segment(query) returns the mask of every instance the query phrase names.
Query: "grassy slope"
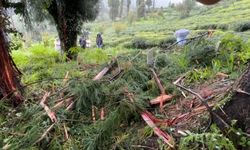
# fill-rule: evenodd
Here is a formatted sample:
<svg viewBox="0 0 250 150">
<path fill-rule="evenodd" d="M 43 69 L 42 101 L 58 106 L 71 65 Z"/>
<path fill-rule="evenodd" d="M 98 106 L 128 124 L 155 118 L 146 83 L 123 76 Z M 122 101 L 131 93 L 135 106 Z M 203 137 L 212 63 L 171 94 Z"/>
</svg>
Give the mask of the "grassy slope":
<svg viewBox="0 0 250 150">
<path fill-rule="evenodd" d="M 229 29 L 232 31 L 234 24 L 250 20 L 249 14 L 250 10 L 250 5 L 249 0 L 243 0 L 227 7 L 221 6 L 217 6 L 209 8 L 204 8 L 204 10 L 197 10 L 192 13 L 191 17 L 183 19 L 180 19 L 178 13 L 172 10 L 166 10 L 163 17 L 157 16 L 153 18 L 151 17 L 135 22 L 119 35 L 115 34 L 111 23 L 98 23 L 90 24 L 94 29 L 93 35 L 101 28 L 99 27 L 105 25 L 104 36 L 104 41 L 110 45 L 120 45 L 116 47 L 109 47 L 104 50 L 105 54 L 96 53 L 93 57 L 92 49 L 81 56 L 84 59 L 91 59 L 95 62 L 96 58 L 107 56 L 109 52 L 116 56 L 115 50 L 120 52 L 125 49 L 122 46 L 123 43 L 129 42 L 136 37 L 144 37 L 152 41 L 159 41 L 173 35 L 173 31 L 180 28 L 186 28 L 194 31 L 195 32 L 200 30 L 195 30 L 197 27 L 214 24 L 230 24 Z M 14 111 L 7 112 L 9 108 L 0 103 L 1 109 L 5 111 L 0 115 L 0 127 L 2 128 L 0 138 L 0 148 L 4 144 L 9 143 L 17 147 L 21 146 L 22 147 L 29 146 L 39 138 L 44 131 L 48 128 L 51 123 L 43 113 L 43 111 L 37 104 L 37 102 L 28 102 L 27 100 L 25 107 L 20 109 L 24 110 L 21 114 L 22 118 L 17 116 L 21 115 Z M 89 143 L 94 139 L 90 137 L 95 137 L 96 133 L 91 131 L 98 127 L 82 123 L 69 123 L 64 120 L 69 127 L 68 131 L 71 137 L 66 143 L 64 140 L 64 131 L 61 123 L 58 124 L 49 136 L 53 141 L 48 141 L 44 140 L 40 145 L 33 146 L 38 149 L 39 146 L 48 147 L 51 149 L 61 148 L 68 149 L 74 146 L 79 148 L 86 144 L 86 140 L 90 135 Z M 42 67 L 35 68 L 40 71 L 35 79 L 43 79 L 45 72 L 49 77 L 63 78 L 67 70 L 76 74 L 78 74 L 72 77 L 91 78 L 100 70 L 101 66 L 96 69 L 89 72 L 80 72 L 74 62 L 69 64 L 63 64 L 57 63 L 57 55 L 52 61 L 50 65 L 46 65 L 46 62 L 40 61 Z M 133 140 L 138 140 L 136 137 L 140 135 L 145 135 L 147 130 L 150 136 L 153 132 L 144 125 L 133 123 L 130 128 L 127 128 L 129 132 L 125 131 L 126 127 L 122 128 L 125 133 L 116 132 L 112 138 L 116 140 L 116 145 L 119 146 L 125 139 L 130 142 L 127 144 L 134 144 Z M 64 112 L 63 110 L 57 113 L 59 118 L 67 118 L 75 119 L 78 121 L 89 121 L 90 119 L 76 111 L 70 113 Z M 35 70 L 30 65 L 24 62 L 23 67 L 29 66 L 28 71 L 24 73 L 25 79 L 31 79 L 25 75 Z M 165 84 L 169 84 L 168 81 L 165 70 L 161 70 L 161 78 L 164 79 Z M 57 97 L 52 97 L 50 104 L 54 104 Z M 45 87 L 47 90 L 53 88 L 52 83 Z M 176 61 L 181 61 L 179 55 L 170 55 L 172 56 L 176 56 Z M 33 92 L 43 93 L 39 87 Z M 33 65 L 37 66 L 37 57 L 33 61 Z M 21 133 L 25 132 L 25 136 L 15 134 Z M 127 68 L 131 67 L 130 64 L 125 64 Z M 29 52 L 27 52 L 27 57 L 31 57 Z M 52 72 L 46 73 L 49 69 L 54 71 Z M 201 67 L 201 74 L 205 74 Z M 17 53 L 14 57 L 20 57 Z M 35 53 L 32 58 L 38 56 Z M 246 31 L 244 35 L 249 36 Z M 60 80 L 57 84 L 61 86 Z M 14 127 L 9 128 L 9 124 Z M 158 94 L 157 89 L 154 93 Z M 94 41 L 94 35 L 91 40 Z M 14 126 L 12 122 L 15 122 L 15 128 Z M 135 135 L 130 135 L 130 133 L 134 133 Z M 143 136 L 141 140 L 145 139 Z M 18 59 L 14 59 L 18 62 Z M 183 60 L 185 66 L 185 60 Z M 42 144 L 48 144 L 47 146 Z"/>
<path fill-rule="evenodd" d="M 158 41 L 173 36 L 174 30 L 182 28 L 186 28 L 195 32 L 200 30 L 196 30 L 202 26 L 215 25 L 213 24 L 220 25 L 227 25 L 229 28 L 229 30 L 233 30 L 234 26 L 242 22 L 250 22 L 250 15 L 249 17 L 250 10 L 250 0 L 241 0 L 243 1 L 238 1 L 232 4 L 228 4 L 225 6 L 219 5 L 200 8 L 199 10 L 195 10 L 191 12 L 191 16 L 187 18 L 181 19 L 178 14 L 175 10 L 169 9 L 165 10 L 164 15 L 162 16 L 157 15 L 157 13 L 150 14 L 151 17 L 148 17 L 139 21 L 134 22 L 132 25 L 128 25 L 126 30 L 122 31 L 120 35 L 116 35 L 112 27 L 112 23 L 108 22 L 103 23 L 103 22 L 95 24 L 93 26 L 97 32 L 101 25 L 105 28 L 104 33 L 104 39 L 106 43 L 110 44 L 115 44 L 120 43 L 127 42 L 134 38 L 138 37 L 142 37 L 148 39 L 152 41 Z M 250 35 L 249 32 L 245 32 L 246 35 Z M 124 22 L 125 25 L 128 22 Z"/>
</svg>

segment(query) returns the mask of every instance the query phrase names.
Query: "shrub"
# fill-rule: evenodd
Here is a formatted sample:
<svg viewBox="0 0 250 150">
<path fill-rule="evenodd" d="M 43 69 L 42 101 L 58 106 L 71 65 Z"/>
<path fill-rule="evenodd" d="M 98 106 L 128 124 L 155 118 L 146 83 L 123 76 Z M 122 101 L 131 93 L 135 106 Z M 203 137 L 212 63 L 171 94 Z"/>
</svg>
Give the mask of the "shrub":
<svg viewBox="0 0 250 150">
<path fill-rule="evenodd" d="M 221 40 L 220 46 L 219 46 L 217 59 L 223 62 L 223 67 L 227 68 L 228 69 L 227 72 L 232 72 L 234 69 L 239 68 L 239 65 L 245 63 L 245 62 L 247 58 L 243 56 L 247 56 L 248 47 L 247 45 L 241 37 L 233 35 L 234 34 L 226 34 Z M 236 66 L 237 64 L 237 68 Z"/>
<path fill-rule="evenodd" d="M 240 32 L 244 32 L 248 30 L 250 30 L 250 22 L 241 22 L 243 23 L 239 23 L 233 26 L 236 26 L 234 27 L 234 31 Z"/>
<path fill-rule="evenodd" d="M 69 50 L 70 53 L 73 58 L 76 59 L 77 56 L 79 52 L 83 50 L 81 47 L 71 47 Z"/>
<path fill-rule="evenodd" d="M 190 63 L 194 65 L 197 65 L 208 66 L 212 65 L 212 61 L 216 56 L 215 47 L 209 42 L 205 40 L 203 40 L 194 43 L 186 47 L 186 56 Z"/>
<path fill-rule="evenodd" d="M 124 31 L 127 27 L 127 25 L 123 23 L 117 23 L 119 22 L 113 24 L 113 29 L 114 29 L 116 34 L 118 34 L 122 31 Z"/>
<path fill-rule="evenodd" d="M 204 30 L 213 29 L 213 30 L 217 29 L 224 30 L 224 31 L 229 29 L 229 25 L 227 24 L 208 24 L 204 25 L 198 26 L 195 28 L 195 30 L 200 29 Z"/>
<path fill-rule="evenodd" d="M 147 40 L 143 38 L 137 38 L 132 40 L 132 45 L 128 47 L 132 48 L 143 49 L 151 48 L 156 46 L 158 45 L 154 43 Z"/>
<path fill-rule="evenodd" d="M 221 24 L 217 26 L 217 29 L 220 29 L 224 31 L 229 29 L 229 25 L 227 24 Z"/>
<path fill-rule="evenodd" d="M 231 141 L 227 138 L 220 134 L 214 133 L 203 133 L 201 134 L 192 134 L 186 137 L 182 138 L 180 144 L 179 149 L 183 150 L 196 149 L 202 149 L 202 148 L 210 150 L 219 149 L 225 149 L 236 150 L 236 149 Z"/>
<path fill-rule="evenodd" d="M 168 47 L 177 41 L 176 40 L 174 37 L 169 37 L 171 38 L 168 38 L 159 42 L 159 47 L 163 48 L 167 48 Z"/>
<path fill-rule="evenodd" d="M 199 25 L 198 29 L 205 29 L 203 30 L 212 29 L 217 29 L 217 26 L 219 25 L 215 24 L 208 24 L 200 26 Z"/>
<path fill-rule="evenodd" d="M 50 33 L 45 32 L 43 33 L 41 33 L 42 38 L 42 42 L 45 48 L 46 47 L 53 47 L 54 43 L 54 38 L 53 37 L 48 34 Z"/>
<path fill-rule="evenodd" d="M 12 34 L 10 35 L 11 39 L 10 46 L 10 50 L 17 50 L 22 48 L 23 46 L 23 42 L 22 38 L 20 34 Z"/>
<path fill-rule="evenodd" d="M 226 51 L 226 53 L 235 52 L 241 52 L 245 50 L 246 49 L 246 45 L 242 38 L 238 36 L 236 36 L 232 34 L 227 34 L 221 39 L 220 48 L 220 52 L 222 52 Z"/>
</svg>

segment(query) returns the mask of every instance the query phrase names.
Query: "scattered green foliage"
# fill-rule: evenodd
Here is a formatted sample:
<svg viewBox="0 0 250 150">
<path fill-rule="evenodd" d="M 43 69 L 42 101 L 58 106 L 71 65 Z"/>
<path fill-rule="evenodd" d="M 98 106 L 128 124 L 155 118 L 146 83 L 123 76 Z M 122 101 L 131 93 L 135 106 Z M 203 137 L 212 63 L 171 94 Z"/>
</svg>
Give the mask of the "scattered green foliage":
<svg viewBox="0 0 250 150">
<path fill-rule="evenodd" d="M 219 149 L 236 150 L 236 149 L 233 144 L 229 139 L 225 137 L 221 134 L 213 133 L 204 133 L 200 134 L 192 134 L 186 137 L 182 138 L 178 149 L 183 150 L 197 149 L 204 148 L 210 150 Z"/>
</svg>

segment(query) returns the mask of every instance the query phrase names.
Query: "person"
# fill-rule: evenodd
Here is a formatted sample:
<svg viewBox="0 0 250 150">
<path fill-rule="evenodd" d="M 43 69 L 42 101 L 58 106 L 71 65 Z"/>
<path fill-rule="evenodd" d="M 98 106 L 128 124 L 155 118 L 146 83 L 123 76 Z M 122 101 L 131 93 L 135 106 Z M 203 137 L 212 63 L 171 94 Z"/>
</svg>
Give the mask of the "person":
<svg viewBox="0 0 250 150">
<path fill-rule="evenodd" d="M 187 41 L 186 42 L 186 38 L 190 32 L 189 30 L 185 29 L 179 29 L 181 30 L 177 30 L 174 35 L 175 35 L 175 36 L 177 40 L 177 44 L 180 46 L 181 46 L 185 45 Z"/>
<path fill-rule="evenodd" d="M 96 44 L 98 48 L 103 48 L 103 40 L 101 34 L 102 33 L 98 33 L 96 39 Z"/>
<path fill-rule="evenodd" d="M 82 31 L 84 37 L 86 38 L 84 39 L 89 39 L 89 34 L 90 34 L 89 30 L 85 29 Z"/>
<path fill-rule="evenodd" d="M 56 38 L 54 42 L 54 44 L 55 50 L 61 53 L 61 46 L 60 39 L 58 38 Z"/>
<path fill-rule="evenodd" d="M 86 47 L 86 43 L 87 45 L 86 40 L 84 37 L 85 36 L 81 36 L 79 40 L 79 44 L 81 48 L 85 49 Z"/>
<path fill-rule="evenodd" d="M 91 41 L 92 40 L 88 39 L 86 41 L 86 47 L 89 48 L 91 47 Z"/>
</svg>

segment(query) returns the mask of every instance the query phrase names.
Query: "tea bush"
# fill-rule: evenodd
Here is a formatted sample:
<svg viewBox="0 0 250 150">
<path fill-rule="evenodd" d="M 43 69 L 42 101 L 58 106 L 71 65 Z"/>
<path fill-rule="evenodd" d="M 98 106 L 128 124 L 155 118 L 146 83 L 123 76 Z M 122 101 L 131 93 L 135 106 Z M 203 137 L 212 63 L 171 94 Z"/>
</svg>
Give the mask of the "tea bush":
<svg viewBox="0 0 250 150">
<path fill-rule="evenodd" d="M 250 30 L 250 22 L 241 22 L 243 23 L 239 23 L 235 25 L 234 26 L 234 31 L 240 32 L 244 32 Z"/>
</svg>

